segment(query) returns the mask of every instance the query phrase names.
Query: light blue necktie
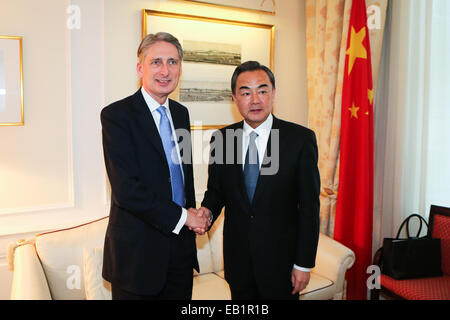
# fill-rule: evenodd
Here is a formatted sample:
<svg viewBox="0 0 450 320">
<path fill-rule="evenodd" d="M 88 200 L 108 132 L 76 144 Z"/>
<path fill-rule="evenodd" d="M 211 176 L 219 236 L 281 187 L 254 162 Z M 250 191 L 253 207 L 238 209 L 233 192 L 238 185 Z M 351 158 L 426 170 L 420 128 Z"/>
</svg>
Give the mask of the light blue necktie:
<svg viewBox="0 0 450 320">
<path fill-rule="evenodd" d="M 252 131 L 250 134 L 250 139 L 244 165 L 244 179 L 245 185 L 250 203 L 252 203 L 253 198 L 259 174 L 259 159 L 258 152 L 255 141 L 258 136 L 256 132 Z"/>
<path fill-rule="evenodd" d="M 172 191 L 172 200 L 183 208 L 185 205 L 185 194 L 182 173 L 181 168 L 181 164 L 175 163 L 173 159 L 178 159 L 175 143 L 172 138 L 172 131 L 170 123 L 166 113 L 166 109 L 164 106 L 160 106 L 157 110 L 161 114 L 160 123 L 160 135 L 162 140 L 163 146 L 168 163 L 170 171 Z"/>
</svg>

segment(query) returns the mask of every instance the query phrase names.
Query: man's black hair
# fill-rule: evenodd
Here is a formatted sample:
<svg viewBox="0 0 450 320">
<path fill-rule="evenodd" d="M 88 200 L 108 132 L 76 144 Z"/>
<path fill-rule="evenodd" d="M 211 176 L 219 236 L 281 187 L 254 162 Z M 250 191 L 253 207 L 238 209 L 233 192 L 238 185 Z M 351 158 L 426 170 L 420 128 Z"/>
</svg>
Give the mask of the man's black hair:
<svg viewBox="0 0 450 320">
<path fill-rule="evenodd" d="M 236 86 L 237 79 L 240 74 L 247 71 L 254 71 L 261 70 L 265 71 L 269 78 L 272 85 L 273 89 L 275 89 L 275 78 L 271 70 L 267 67 L 263 65 L 256 61 L 247 61 L 238 66 L 235 70 L 232 77 L 231 82 L 231 89 L 233 94 L 235 94 Z"/>
</svg>

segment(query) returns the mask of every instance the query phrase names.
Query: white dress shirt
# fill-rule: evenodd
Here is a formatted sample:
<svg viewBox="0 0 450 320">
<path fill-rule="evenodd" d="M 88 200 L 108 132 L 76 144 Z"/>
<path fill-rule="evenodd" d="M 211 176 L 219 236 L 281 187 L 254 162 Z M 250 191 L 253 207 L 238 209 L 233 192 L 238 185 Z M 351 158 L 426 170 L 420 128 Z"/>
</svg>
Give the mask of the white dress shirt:
<svg viewBox="0 0 450 320">
<path fill-rule="evenodd" d="M 270 113 L 268 117 L 264 122 L 254 129 L 244 121 L 243 130 L 242 155 L 242 167 L 244 171 L 245 159 L 249 143 L 249 136 L 252 131 L 256 132 L 258 135 L 255 141 L 258 151 L 259 164 L 259 168 L 261 168 L 266 150 L 268 141 L 272 127 L 273 123 L 273 117 Z M 310 272 L 311 268 L 305 268 L 298 266 L 294 264 L 294 268 L 298 270 L 306 272 Z"/>
<path fill-rule="evenodd" d="M 175 130 L 170 112 L 168 99 L 161 105 L 148 94 L 142 86 L 141 91 L 145 101 L 152 114 L 155 124 L 159 133 L 160 127 L 160 120 L 161 116 L 157 109 L 161 106 L 165 106 L 166 110 L 171 127 L 172 133 L 172 138 L 175 142 L 178 159 L 179 163 L 182 164 L 181 159 L 180 152 L 176 137 Z M 187 210 L 183 207 L 180 219 L 175 228 L 172 232 L 178 234 L 185 223 L 187 218 Z M 184 175 L 183 168 L 180 164 L 183 180 L 184 184 Z"/>
<path fill-rule="evenodd" d="M 253 131 L 257 133 L 257 137 L 255 141 L 258 150 L 259 168 L 261 168 L 263 161 L 268 141 L 272 127 L 273 121 L 273 117 L 271 113 L 269 115 L 265 122 L 264 122 L 256 128 L 254 129 L 244 121 L 243 130 L 242 156 L 242 168 L 244 169 L 246 155 L 249 143 L 250 137 L 250 133 Z"/>
</svg>

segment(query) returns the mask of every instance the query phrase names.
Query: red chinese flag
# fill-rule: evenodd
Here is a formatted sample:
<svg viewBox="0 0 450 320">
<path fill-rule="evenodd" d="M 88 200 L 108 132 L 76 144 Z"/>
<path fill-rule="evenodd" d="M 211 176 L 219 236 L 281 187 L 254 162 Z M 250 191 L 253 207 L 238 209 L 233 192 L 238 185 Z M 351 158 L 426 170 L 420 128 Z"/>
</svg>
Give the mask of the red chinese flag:
<svg viewBox="0 0 450 320">
<path fill-rule="evenodd" d="M 373 86 L 371 62 L 369 32 L 366 22 L 367 20 L 365 0 L 353 0 L 349 28 L 343 86 L 341 120 L 341 134 L 339 184 L 334 233 L 335 239 L 352 249 L 355 253 L 356 257 L 355 265 L 347 272 L 347 299 L 367 300 L 367 290 L 366 281 L 368 277 L 366 271 L 372 260 L 373 197 L 373 149 Z"/>
</svg>

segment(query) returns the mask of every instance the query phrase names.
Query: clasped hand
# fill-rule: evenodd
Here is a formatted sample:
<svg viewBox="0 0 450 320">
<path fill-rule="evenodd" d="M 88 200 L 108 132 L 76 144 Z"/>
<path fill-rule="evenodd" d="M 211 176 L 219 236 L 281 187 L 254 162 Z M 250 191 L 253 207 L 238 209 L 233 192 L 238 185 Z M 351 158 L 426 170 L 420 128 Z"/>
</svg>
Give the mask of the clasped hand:
<svg viewBox="0 0 450 320">
<path fill-rule="evenodd" d="M 203 206 L 198 209 L 192 208 L 188 209 L 187 213 L 187 217 L 185 225 L 189 227 L 189 229 L 200 235 L 202 235 L 207 231 L 211 224 L 211 211 Z"/>
</svg>

